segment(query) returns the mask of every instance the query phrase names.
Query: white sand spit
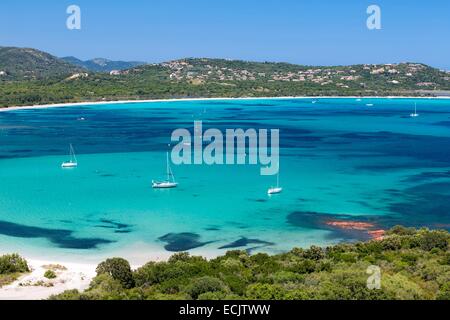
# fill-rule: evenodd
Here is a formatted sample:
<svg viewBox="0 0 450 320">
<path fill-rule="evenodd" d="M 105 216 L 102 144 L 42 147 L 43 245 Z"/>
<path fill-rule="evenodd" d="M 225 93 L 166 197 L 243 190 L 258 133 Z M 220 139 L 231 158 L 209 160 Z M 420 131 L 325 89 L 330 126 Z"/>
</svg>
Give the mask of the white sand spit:
<svg viewBox="0 0 450 320">
<path fill-rule="evenodd" d="M 71 263 L 55 263 L 50 261 L 28 260 L 28 264 L 32 272 L 23 276 L 11 284 L 0 288 L 0 300 L 34 300 L 45 299 L 54 294 L 58 294 L 66 290 L 75 289 L 82 291 L 88 287 L 92 279 L 96 275 L 95 271 L 96 265 Z M 53 279 L 48 279 L 43 275 L 49 269 L 53 270 L 57 277 Z"/>
</svg>

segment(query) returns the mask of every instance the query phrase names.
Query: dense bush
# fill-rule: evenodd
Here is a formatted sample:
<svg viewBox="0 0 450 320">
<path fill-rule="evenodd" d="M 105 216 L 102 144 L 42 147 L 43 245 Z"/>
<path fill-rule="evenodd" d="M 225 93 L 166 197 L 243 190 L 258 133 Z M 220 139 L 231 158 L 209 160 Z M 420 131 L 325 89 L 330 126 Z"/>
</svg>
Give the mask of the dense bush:
<svg viewBox="0 0 450 320">
<path fill-rule="evenodd" d="M 124 288 L 132 288 L 134 285 L 134 281 L 129 262 L 124 259 L 120 258 L 111 258 L 99 264 L 96 269 L 97 275 L 106 274 L 110 275 L 113 279 L 119 281 Z"/>
<path fill-rule="evenodd" d="M 213 277 L 205 276 L 200 278 L 194 279 L 192 283 L 187 287 L 187 292 L 193 299 L 197 299 L 200 294 L 221 292 L 225 293 L 229 290 L 223 283 L 222 281 Z"/>
<path fill-rule="evenodd" d="M 47 270 L 44 274 L 44 278 L 45 277 L 49 279 L 55 279 L 57 276 L 55 272 L 51 270 Z"/>
<path fill-rule="evenodd" d="M 430 231 L 432 232 L 427 232 L 423 234 L 421 244 L 421 248 L 428 251 L 436 248 L 439 249 L 446 250 L 448 247 L 449 234 L 447 232 L 439 231 Z"/>
<path fill-rule="evenodd" d="M 19 273 L 28 272 L 30 271 L 28 266 L 26 260 L 22 258 L 17 254 L 12 254 L 10 255 L 5 255 L 0 257 L 0 274 Z"/>
<path fill-rule="evenodd" d="M 362 299 L 450 299 L 450 252 L 449 248 L 450 234 L 445 231 L 416 230 L 410 228 L 396 227 L 389 231 L 383 240 L 331 246 L 326 248 L 312 247 L 308 249 L 296 248 L 287 253 L 272 256 L 262 253 L 251 255 L 244 251 L 229 251 L 225 255 L 209 260 L 184 253 L 175 254 L 166 262 L 151 262 L 132 272 L 127 261 L 118 258 L 108 259 L 97 267 L 98 275 L 92 282 L 89 289 L 82 293 L 72 290 L 51 298 L 56 299 L 192 299 L 207 300 L 230 299 L 280 299 L 284 300 L 319 299 L 347 300 Z M 368 269 L 373 264 L 381 269 L 381 289 L 371 289 L 367 288 Z"/>
<path fill-rule="evenodd" d="M 12 254 L 10 255 L 6 255 L 0 256 L 0 288 L 5 285 L 9 284 L 16 280 L 20 275 L 22 273 L 28 272 L 30 271 L 26 261 L 17 254 Z"/>
</svg>

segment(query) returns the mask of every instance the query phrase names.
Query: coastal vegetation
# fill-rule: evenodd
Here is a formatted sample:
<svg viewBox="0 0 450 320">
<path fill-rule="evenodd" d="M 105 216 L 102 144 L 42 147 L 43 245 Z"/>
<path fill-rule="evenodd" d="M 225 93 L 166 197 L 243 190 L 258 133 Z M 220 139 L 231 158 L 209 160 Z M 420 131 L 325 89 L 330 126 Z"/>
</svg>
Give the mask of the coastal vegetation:
<svg viewBox="0 0 450 320">
<path fill-rule="evenodd" d="M 5 81 L 17 80 L 26 81 L 49 79 L 59 79 L 73 73 L 82 71 L 81 68 L 57 58 L 45 52 L 29 48 L 4 47 L 0 47 L 0 83 L 3 85 Z"/>
<path fill-rule="evenodd" d="M 217 300 L 225 299 L 278 300 L 328 299 L 351 300 L 367 299 L 371 300 L 398 299 L 450 299 L 450 235 L 447 231 L 398 227 L 391 228 L 381 239 L 354 243 L 343 243 L 324 248 L 313 246 L 308 249 L 295 248 L 289 252 L 272 256 L 262 253 L 252 255 L 245 251 L 229 251 L 225 255 L 209 260 L 184 253 L 176 253 L 166 262 L 150 262 L 133 271 L 128 262 L 120 258 L 107 259 L 97 267 L 97 274 L 86 291 L 69 290 L 50 298 L 59 300 L 140 299 L 154 300 L 159 299 L 165 300 L 172 299 Z M 380 268 L 380 289 L 371 289 L 367 286 L 369 266 Z"/>
<path fill-rule="evenodd" d="M 63 60 L 35 49 L 7 48 L 0 47 L 0 107 L 19 105 L 25 105 L 98 101 L 186 98 L 237 97 L 323 96 L 430 96 L 450 91 L 450 76 L 448 72 L 442 71 L 420 63 L 409 63 L 374 65 L 370 64 L 346 66 L 306 66 L 283 63 L 236 61 L 220 59 L 183 59 L 164 63 L 141 65 L 122 70 L 126 64 L 121 63 L 116 66 L 120 69 L 108 73 L 89 70 L 79 62 L 75 63 L 73 58 Z"/>
<path fill-rule="evenodd" d="M 55 279 L 57 277 L 56 273 L 52 270 L 46 270 L 44 274 L 44 277 L 48 279 Z"/>
<path fill-rule="evenodd" d="M 24 273 L 31 272 L 25 259 L 16 254 L 6 255 L 0 256 L 0 288 L 3 286 L 13 282 L 21 275 Z"/>
</svg>

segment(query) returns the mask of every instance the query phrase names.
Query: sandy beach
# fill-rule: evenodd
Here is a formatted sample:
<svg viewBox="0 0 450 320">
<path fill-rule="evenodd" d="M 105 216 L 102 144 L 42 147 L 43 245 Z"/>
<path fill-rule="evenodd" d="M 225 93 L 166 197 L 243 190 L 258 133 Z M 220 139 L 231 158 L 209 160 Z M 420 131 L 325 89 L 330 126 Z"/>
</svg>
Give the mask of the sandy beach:
<svg viewBox="0 0 450 320">
<path fill-rule="evenodd" d="M 22 276 L 17 280 L 11 284 L 0 288 L 0 300 L 38 300 L 45 299 L 54 294 L 58 294 L 66 290 L 72 289 L 76 289 L 81 291 L 86 289 L 95 275 L 96 265 L 92 264 L 70 263 L 57 263 L 53 261 L 33 260 L 27 260 L 31 272 Z M 55 279 L 48 279 L 44 277 L 44 273 L 48 270 L 53 270 L 57 276 Z"/>
<path fill-rule="evenodd" d="M 113 252 L 104 253 L 94 256 L 75 256 L 63 258 L 59 258 L 52 256 L 42 258 L 36 253 L 30 253 L 22 255 L 27 261 L 31 272 L 22 276 L 11 284 L 4 286 L 0 289 L 0 300 L 39 300 L 46 299 L 52 295 L 59 294 L 66 290 L 76 289 L 82 291 L 88 288 L 91 281 L 96 275 L 95 271 L 98 264 L 108 258 L 117 257 L 121 257 L 129 261 L 132 269 L 135 270 L 150 261 L 155 262 L 167 261 L 175 252 L 171 252 L 167 251 L 162 248 L 142 242 L 132 244 Z M 203 248 L 191 249 L 191 255 L 200 256 L 210 259 L 217 257 L 221 253 L 217 251 Z M 48 279 L 44 277 L 44 273 L 48 270 L 53 270 L 57 276 L 55 279 Z M 0 251 L 0 255 L 7 253 Z"/>
<path fill-rule="evenodd" d="M 133 100 L 106 101 L 86 102 L 60 103 L 56 104 L 31 105 L 29 106 L 13 106 L 0 108 L 0 112 L 27 109 L 37 109 L 54 108 L 74 106 L 100 105 L 117 104 L 144 103 L 172 102 L 193 101 L 203 101 L 226 100 L 253 100 L 274 99 L 278 100 L 289 99 L 384 99 L 426 99 L 424 100 L 433 99 L 450 99 L 450 96 L 423 97 L 403 96 L 399 97 L 393 96 L 382 97 L 376 96 L 366 96 L 362 97 L 356 96 L 325 96 L 321 97 L 313 96 L 287 96 L 283 97 L 252 97 L 232 98 L 226 97 L 204 98 L 192 98 L 170 99 Z"/>
</svg>

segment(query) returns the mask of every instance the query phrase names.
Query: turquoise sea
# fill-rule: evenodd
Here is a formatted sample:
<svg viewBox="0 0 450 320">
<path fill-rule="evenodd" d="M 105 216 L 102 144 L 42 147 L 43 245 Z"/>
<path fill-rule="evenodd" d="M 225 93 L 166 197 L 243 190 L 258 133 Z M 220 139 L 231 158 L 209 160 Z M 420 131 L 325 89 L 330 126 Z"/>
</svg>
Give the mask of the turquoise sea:
<svg viewBox="0 0 450 320">
<path fill-rule="evenodd" d="M 94 105 L 0 112 L 0 252 L 16 251 L 31 256 L 87 261 L 114 255 L 122 255 L 133 261 L 144 261 L 155 255 L 188 250 L 195 254 L 215 255 L 234 249 L 273 253 L 283 252 L 297 246 L 322 245 L 370 238 L 368 231 L 385 229 L 397 224 L 450 229 L 450 99 L 326 99 L 309 99 L 212 100 Z M 169 190 L 153 190 L 150 181 L 164 176 L 167 147 L 172 131 L 178 128 L 193 130 L 193 120 L 202 120 L 204 128 L 232 129 L 239 128 L 280 129 L 281 159 L 280 185 L 285 189 L 281 194 L 269 197 L 266 190 L 277 181 L 275 177 L 260 176 L 260 165 L 188 165 L 172 166 L 180 188 Z M 69 143 L 74 145 L 79 164 L 78 169 L 61 170 L 61 162 L 67 160 Z M 345 229 L 338 224 L 347 221 L 369 223 L 368 230 Z M 411 118 L 416 102 L 420 117 Z"/>
</svg>

